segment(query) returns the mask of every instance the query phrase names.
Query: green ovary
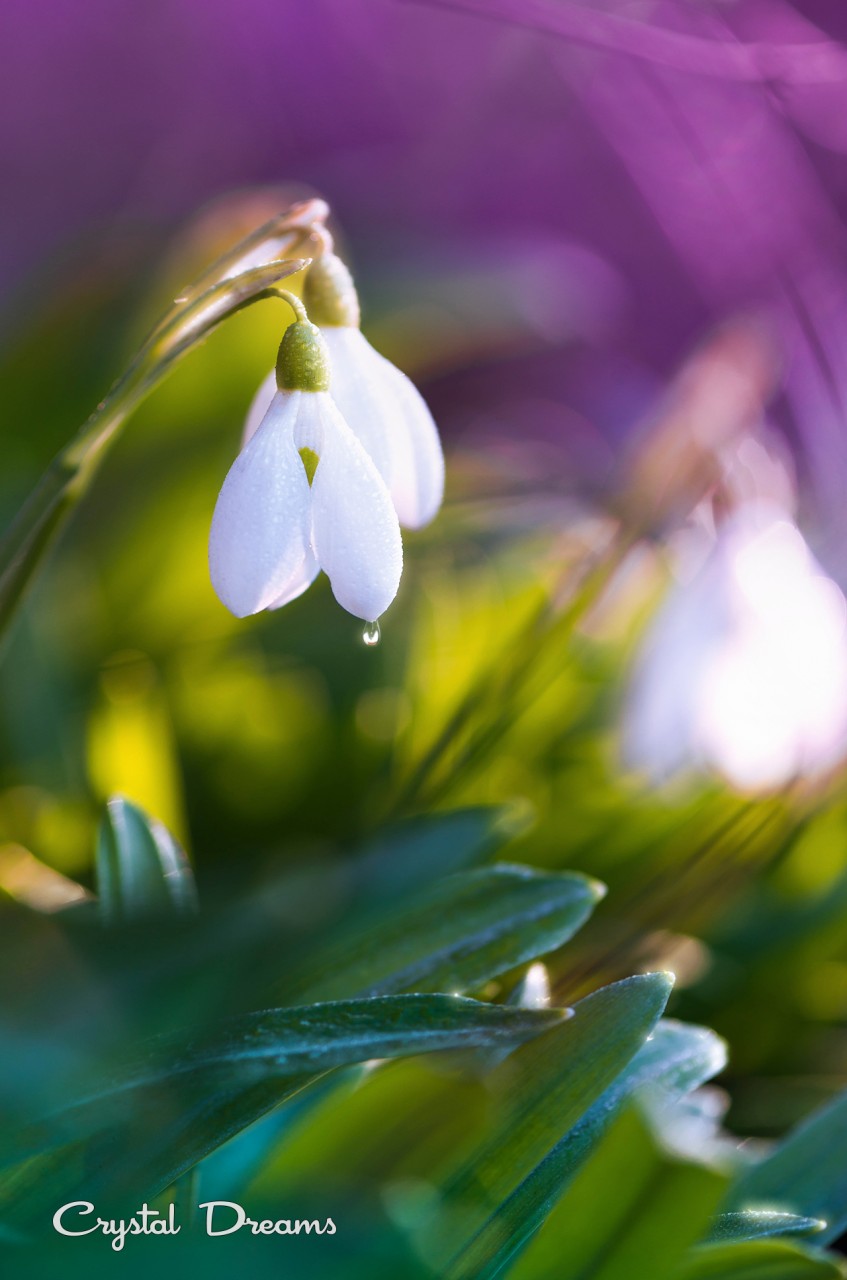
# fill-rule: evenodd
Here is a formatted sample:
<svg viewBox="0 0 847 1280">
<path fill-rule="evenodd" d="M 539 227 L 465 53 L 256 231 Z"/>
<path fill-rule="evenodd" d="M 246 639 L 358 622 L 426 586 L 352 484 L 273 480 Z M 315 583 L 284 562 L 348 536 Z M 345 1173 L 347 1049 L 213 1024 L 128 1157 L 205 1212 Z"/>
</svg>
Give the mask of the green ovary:
<svg viewBox="0 0 847 1280">
<path fill-rule="evenodd" d="M 320 458 L 318 454 L 308 447 L 304 447 L 299 450 L 299 454 L 303 463 L 309 484 L 311 487 Z"/>
</svg>

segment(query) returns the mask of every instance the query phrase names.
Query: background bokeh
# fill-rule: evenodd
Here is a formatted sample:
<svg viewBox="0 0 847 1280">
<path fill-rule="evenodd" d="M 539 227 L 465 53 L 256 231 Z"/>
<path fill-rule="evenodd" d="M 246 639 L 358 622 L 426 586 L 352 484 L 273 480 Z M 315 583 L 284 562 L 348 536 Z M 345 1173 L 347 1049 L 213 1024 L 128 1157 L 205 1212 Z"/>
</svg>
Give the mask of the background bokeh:
<svg viewBox="0 0 847 1280">
<path fill-rule="evenodd" d="M 4 525 L 53 454 L 102 396 L 152 322 L 222 244 L 302 193 L 324 195 L 362 291 L 367 335 L 423 386 L 448 449 L 448 505 L 434 528 L 407 538 L 407 572 L 377 650 L 363 647 L 358 624 L 334 606 L 326 581 L 281 613 L 236 623 L 214 599 L 205 565 L 208 523 L 252 393 L 272 362 L 285 314 L 270 301 L 234 318 L 188 358 L 133 418 L 20 618 L 0 668 L 0 885 L 14 897 L 47 893 L 46 867 L 90 887 L 95 829 L 104 799 L 122 791 L 165 822 L 192 853 L 202 896 L 260 887 L 283 867 L 332 867 L 384 826 L 428 808 L 499 805 L 507 856 L 545 867 L 576 867 L 608 881 L 610 898 L 554 971 L 564 1000 L 638 967 L 675 967 L 682 989 L 675 1010 L 717 1027 L 732 1043 L 730 1122 L 741 1132 L 775 1134 L 847 1079 L 847 861 L 842 794 L 754 802 L 713 786 L 654 793 L 620 769 L 618 724 L 625 667 L 666 576 L 661 552 L 644 546 L 626 560 L 601 605 L 558 647 L 536 643 L 524 624 L 541 599 L 608 538 L 608 503 L 621 449 L 651 413 L 681 361 L 719 324 L 742 313 L 765 318 L 781 355 L 780 387 L 768 415 L 794 454 L 806 531 L 831 575 L 847 583 L 845 369 L 846 336 L 847 16 L 838 1 L 560 5 L 549 0 L 433 5 L 392 0 L 169 0 L 138 7 L 93 0 L 11 0 L 0 19 L 0 115 L 3 456 L 0 502 Z M 534 694 L 485 703 L 427 769 L 427 750 L 480 672 L 535 664 Z"/>
</svg>

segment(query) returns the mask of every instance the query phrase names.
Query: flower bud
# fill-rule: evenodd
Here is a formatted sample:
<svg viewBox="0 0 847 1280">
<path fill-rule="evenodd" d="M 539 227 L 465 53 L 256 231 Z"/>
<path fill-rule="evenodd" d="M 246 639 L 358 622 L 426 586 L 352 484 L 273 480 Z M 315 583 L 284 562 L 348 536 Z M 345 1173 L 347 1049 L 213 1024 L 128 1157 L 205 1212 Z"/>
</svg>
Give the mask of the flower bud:
<svg viewBox="0 0 847 1280">
<path fill-rule="evenodd" d="M 344 262 L 335 253 L 326 253 L 314 261 L 307 273 L 303 293 L 304 304 L 312 321 L 317 325 L 358 328 L 360 324 L 360 311 L 357 293 L 350 273 Z"/>
</svg>

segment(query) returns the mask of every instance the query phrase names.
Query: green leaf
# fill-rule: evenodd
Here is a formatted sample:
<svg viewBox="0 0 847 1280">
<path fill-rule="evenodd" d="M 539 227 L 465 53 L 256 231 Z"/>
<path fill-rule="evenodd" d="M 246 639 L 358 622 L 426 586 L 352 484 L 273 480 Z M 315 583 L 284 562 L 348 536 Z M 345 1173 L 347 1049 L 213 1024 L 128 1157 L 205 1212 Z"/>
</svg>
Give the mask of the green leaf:
<svg viewBox="0 0 847 1280">
<path fill-rule="evenodd" d="M 470 991 L 484 982 L 562 945 L 580 928 L 605 890 L 599 883 L 576 873 L 544 874 L 522 867 L 501 865 L 451 876 L 418 895 L 414 906 L 367 923 L 365 928 L 310 960 L 308 966 L 282 983 L 277 994 L 301 1003 L 354 996 L 379 995 L 406 990 Z"/>
<path fill-rule="evenodd" d="M 78 1189 L 92 1199 L 105 1194 L 122 1199 L 156 1194 L 212 1150 L 323 1072 L 361 1061 L 460 1048 L 488 1048 L 502 1043 L 517 1044 L 561 1022 L 561 1012 L 520 1010 L 449 996 L 411 995 L 268 1011 L 242 1016 L 205 1040 L 180 1046 L 171 1037 L 148 1046 L 142 1059 L 115 1070 L 109 1079 L 60 1113 L 46 1118 L 54 1139 L 59 1132 L 67 1144 L 98 1134 L 97 1143 L 89 1147 L 83 1184 Z M 50 1195 L 59 1189 L 48 1184 Z"/>
<path fill-rule="evenodd" d="M 490 1077 L 490 1087 L 500 1098 L 489 1136 L 449 1180 L 445 1188 L 437 1225 L 428 1225 L 421 1239 L 421 1248 L 431 1253 L 434 1266 L 450 1278 L 486 1276 L 503 1238 L 488 1226 L 500 1205 L 533 1173 L 565 1134 L 577 1124 L 642 1047 L 665 1007 L 672 983 L 670 975 L 652 974 L 629 978 L 597 991 L 577 1004 L 571 1021 L 508 1058 Z"/>
<path fill-rule="evenodd" d="M 274 1108 L 217 1148 L 196 1166 L 205 1190 L 212 1188 L 215 1198 L 236 1199 L 256 1176 L 283 1138 L 319 1108 L 326 1099 L 333 1097 L 345 1081 L 360 1080 L 367 1074 L 367 1068 L 360 1065 L 325 1075 L 304 1089 L 283 1106 Z"/>
<path fill-rule="evenodd" d="M 649 1090 L 652 1095 L 670 1101 L 701 1085 L 724 1067 L 726 1059 L 725 1045 L 718 1036 L 705 1029 L 666 1019 L 658 1023 L 651 1036 L 582 1117 L 552 1147 L 546 1156 L 493 1212 L 460 1259 L 456 1260 L 455 1276 L 492 1276 L 528 1242 L 597 1144 L 604 1131 L 626 1100 L 640 1090 Z"/>
<path fill-rule="evenodd" d="M 366 891 L 371 901 L 408 896 L 442 877 L 484 862 L 515 833 L 516 823 L 510 810 L 503 807 L 479 806 L 419 815 L 383 829 L 372 838 L 351 864 L 351 869 L 358 887 Z"/>
<path fill-rule="evenodd" d="M 816 1111 L 785 1138 L 764 1159 L 745 1170 L 731 1191 L 726 1208 L 730 1210 L 761 1209 L 779 1210 L 825 1221 L 820 1237 L 825 1243 L 835 1239 L 847 1228 L 847 1161 L 843 1158 L 847 1144 L 847 1093 L 842 1093 L 831 1102 Z"/>
<path fill-rule="evenodd" d="M 190 912 L 196 908 L 196 893 L 193 875 L 184 851 L 163 824 L 149 817 L 143 810 L 122 797 L 109 800 L 100 829 L 97 850 L 97 881 L 102 918 L 112 924 L 149 917 Z"/>
<path fill-rule="evenodd" d="M 388 909 L 368 929 L 335 954 L 335 970 L 322 971 L 327 987 L 344 999 L 390 991 L 415 978 L 425 986 L 447 985 L 454 992 L 467 991 L 503 967 L 512 968 L 542 950 L 559 944 L 571 932 L 597 895 L 592 883 L 578 877 L 542 875 L 513 868 L 492 868 L 448 881 L 430 896 L 419 895 L 420 909 L 402 913 L 400 930 Z M 74 936 L 86 945 L 92 963 L 110 976 L 105 991 L 106 1026 L 96 1005 L 83 1035 L 78 1012 L 53 1027 L 54 1038 L 66 1024 L 67 1053 L 52 1055 L 50 1076 L 27 1085 L 16 1102 L 16 1112 L 30 1117 L 58 1109 L 76 1082 L 89 1080 L 103 1054 L 103 1039 L 114 1039 L 108 1014 L 116 999 L 143 1029 L 136 1039 L 167 1027 L 217 1025 L 242 991 L 251 991 L 254 1004 L 263 999 L 268 977 L 282 966 L 269 947 L 279 930 L 272 912 L 266 921 L 237 910 L 231 928 L 204 916 L 166 934 L 161 923 L 154 932 L 134 930 L 128 943 L 124 931 L 74 930 Z M 72 983 L 60 999 L 60 1009 L 72 1008 L 84 989 Z M 307 997 L 298 1001 L 290 981 L 282 998 L 292 1004 L 306 1003 L 318 993 L 302 982 Z M 42 1129 L 43 1145 L 58 1142 L 60 1137 Z M 250 955 L 258 933 L 267 949 Z M 383 930 L 388 937 L 383 955 Z M 27 1107 L 27 1090 L 33 1094 Z"/>
<path fill-rule="evenodd" d="M 822 1220 L 784 1212 L 761 1210 L 745 1210 L 737 1212 L 724 1212 L 717 1217 L 709 1234 L 709 1239 L 715 1242 L 739 1240 L 750 1240 L 787 1235 L 817 1235 L 825 1229 L 826 1223 Z"/>
<path fill-rule="evenodd" d="M 841 1280 L 845 1273 L 840 1264 L 824 1255 L 807 1251 L 795 1245 L 774 1241 L 756 1241 L 733 1244 L 711 1244 L 692 1250 L 688 1260 L 674 1277 L 674 1280 Z"/>
<path fill-rule="evenodd" d="M 565 942 L 580 925 L 602 890 L 596 883 L 576 875 L 543 875 L 520 868 L 501 866 L 450 878 L 418 898 L 416 909 L 387 919 L 381 929 L 377 924 L 336 952 L 326 966 L 323 979 L 304 980 L 300 1002 L 320 995 L 349 997 L 388 992 L 407 985 L 419 988 L 445 987 L 458 993 L 475 988 L 491 978 Z M 238 1155 L 230 1142 L 230 1164 L 253 1168 L 263 1159 L 283 1120 L 275 1124 L 269 1119 L 265 1121 L 264 1138 L 250 1132 L 233 1141 L 244 1143 L 244 1152 Z M 510 1053 L 512 1044 L 479 1055 L 483 1061 Z"/>
<path fill-rule="evenodd" d="M 636 1276 L 649 1275 L 650 1280 L 668 1280 L 691 1246 L 700 1238 L 726 1186 L 727 1178 L 711 1168 L 667 1154 L 654 1139 L 643 1116 L 632 1106 L 617 1117 L 613 1126 L 606 1131 L 571 1185 L 512 1273 L 514 1280 L 530 1280 L 555 1274 L 562 1280 L 630 1280 Z"/>
<path fill-rule="evenodd" d="M 461 873 L 396 900 L 371 906 L 366 899 L 342 897 L 350 924 L 333 912 L 318 924 L 319 939 L 285 926 L 296 910 L 297 894 L 284 877 L 267 885 L 266 890 L 210 911 L 208 906 L 192 923 L 181 922 L 166 939 L 159 919 L 155 929 L 135 929 L 131 948 L 120 931 L 92 931 L 80 913 L 65 923 L 123 1003 L 143 1004 L 151 1033 L 164 1026 L 196 1025 L 259 1004 L 304 1004 L 316 999 L 343 999 L 415 989 L 466 992 L 561 945 L 575 932 L 603 891 L 596 881 L 573 874 L 542 873 L 505 865 Z"/>
</svg>

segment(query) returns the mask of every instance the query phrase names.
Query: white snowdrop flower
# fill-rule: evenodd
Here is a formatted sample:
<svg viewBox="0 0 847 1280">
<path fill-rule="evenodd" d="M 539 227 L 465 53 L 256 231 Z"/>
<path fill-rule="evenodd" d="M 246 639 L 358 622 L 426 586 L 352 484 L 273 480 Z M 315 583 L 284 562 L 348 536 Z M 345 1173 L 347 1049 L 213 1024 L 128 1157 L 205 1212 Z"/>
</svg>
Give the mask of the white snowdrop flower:
<svg viewBox="0 0 847 1280">
<path fill-rule="evenodd" d="M 444 486 L 444 461 L 437 429 L 428 407 L 411 380 L 371 346 L 359 328 L 360 313 L 356 293 L 348 269 L 336 255 L 328 252 L 312 264 L 305 279 L 304 300 L 311 320 L 319 325 L 330 355 L 332 374 L 331 394 L 350 427 L 374 463 L 389 489 L 401 526 L 419 529 L 431 521 L 441 505 Z M 273 372 L 261 385 L 248 412 L 244 433 L 244 444 L 252 438 L 276 390 Z"/>
<path fill-rule="evenodd" d="M 625 750 L 628 760 L 658 780 L 690 766 L 715 769 L 740 790 L 755 792 L 781 787 L 795 778 L 815 776 L 836 765 L 847 752 L 847 603 L 837 585 L 822 571 L 796 527 L 780 508 L 755 504 L 742 507 L 718 533 L 711 552 L 690 581 L 674 587 L 655 621 L 634 673 L 625 725 Z"/>
<path fill-rule="evenodd" d="M 254 433 L 231 467 L 217 501 L 210 534 L 209 559 L 212 584 L 221 601 L 238 618 L 283 605 L 303 593 L 322 568 L 326 572 L 336 599 L 349 613 L 370 622 L 380 617 L 396 596 L 402 569 L 402 547 L 398 520 L 386 485 L 329 394 L 329 357 L 319 331 L 304 315 L 284 333 L 275 374 L 277 386 Z"/>
</svg>

